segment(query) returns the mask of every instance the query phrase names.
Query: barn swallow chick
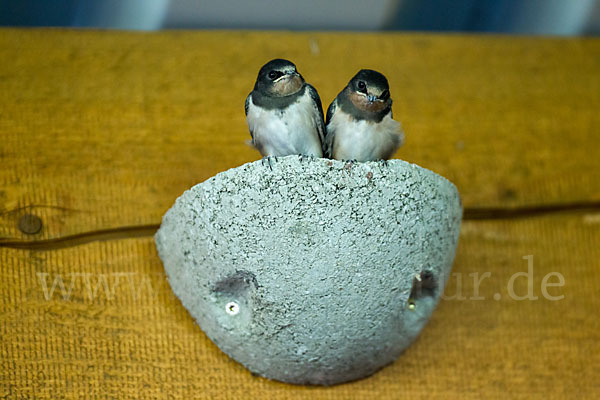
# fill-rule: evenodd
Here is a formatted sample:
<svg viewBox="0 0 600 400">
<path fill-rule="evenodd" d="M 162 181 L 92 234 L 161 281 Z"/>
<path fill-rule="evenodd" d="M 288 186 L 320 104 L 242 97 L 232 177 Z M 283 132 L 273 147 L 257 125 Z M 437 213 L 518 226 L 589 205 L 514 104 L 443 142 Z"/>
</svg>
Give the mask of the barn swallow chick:
<svg viewBox="0 0 600 400">
<path fill-rule="evenodd" d="M 274 59 L 265 64 L 260 70 L 253 90 L 248 96 L 245 103 L 245 111 L 248 125 L 252 139 L 251 143 L 264 157 L 294 155 L 322 157 L 322 145 L 325 131 L 321 101 L 316 89 L 305 81 L 292 62 L 282 59 Z"/>
<path fill-rule="evenodd" d="M 387 79 L 383 74 L 369 69 L 363 69 L 358 72 L 330 105 L 327 112 L 326 136 L 324 150 L 327 157 L 342 160 L 365 161 L 388 160 L 403 143 L 404 137 L 400 124 L 392 118 L 392 103 Z"/>
</svg>

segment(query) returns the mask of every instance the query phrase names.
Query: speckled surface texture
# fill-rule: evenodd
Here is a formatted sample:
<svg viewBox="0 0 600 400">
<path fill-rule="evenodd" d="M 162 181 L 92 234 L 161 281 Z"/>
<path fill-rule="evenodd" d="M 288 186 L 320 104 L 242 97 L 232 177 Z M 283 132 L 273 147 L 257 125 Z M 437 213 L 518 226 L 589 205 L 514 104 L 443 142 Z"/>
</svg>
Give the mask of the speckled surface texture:
<svg viewBox="0 0 600 400">
<path fill-rule="evenodd" d="M 291 383 L 328 385 L 361 378 L 392 362 L 418 335 L 436 304 L 450 271 L 458 239 L 462 209 L 456 188 L 449 181 L 423 168 L 398 160 L 390 160 L 387 165 L 375 162 L 349 164 L 327 159 L 300 159 L 295 155 L 272 161 L 272 167 L 259 160 L 219 174 L 185 192 L 165 215 L 155 240 L 172 289 L 209 337 L 225 352 L 257 374 Z M 429 285 L 420 290 L 422 272 L 428 274 Z"/>
</svg>

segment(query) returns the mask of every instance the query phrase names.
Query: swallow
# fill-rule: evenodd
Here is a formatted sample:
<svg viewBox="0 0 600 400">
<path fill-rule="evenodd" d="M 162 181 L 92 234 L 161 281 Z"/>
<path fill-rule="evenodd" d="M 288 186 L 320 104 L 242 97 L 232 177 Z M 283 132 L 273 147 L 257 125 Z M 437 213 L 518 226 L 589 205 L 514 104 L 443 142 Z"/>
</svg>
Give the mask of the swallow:
<svg viewBox="0 0 600 400">
<path fill-rule="evenodd" d="M 306 82 L 293 63 L 283 59 L 274 59 L 265 64 L 259 71 L 254 88 L 247 97 L 245 103 L 245 111 L 252 144 L 264 157 L 293 155 L 323 157 L 322 146 L 325 133 L 323 110 L 320 98 L 315 88 Z"/>
<path fill-rule="evenodd" d="M 369 69 L 363 69 L 356 74 L 328 107 L 326 121 L 326 136 L 324 146 L 325 157 L 341 160 L 363 161 L 388 160 L 404 142 L 404 134 L 399 123 L 393 119 L 392 106 L 388 81 L 383 74 Z"/>
</svg>

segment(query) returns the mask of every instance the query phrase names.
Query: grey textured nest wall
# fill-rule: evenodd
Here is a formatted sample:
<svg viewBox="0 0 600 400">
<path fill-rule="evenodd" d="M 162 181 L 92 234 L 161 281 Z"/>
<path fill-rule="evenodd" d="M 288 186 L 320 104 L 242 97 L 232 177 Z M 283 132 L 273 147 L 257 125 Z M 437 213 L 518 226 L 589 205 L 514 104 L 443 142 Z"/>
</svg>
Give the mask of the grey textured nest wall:
<svg viewBox="0 0 600 400">
<path fill-rule="evenodd" d="M 274 379 L 293 383 L 330 385 L 364 377 L 393 361 L 418 335 L 435 307 L 450 271 L 457 246 L 462 210 L 458 192 L 452 183 L 430 171 L 399 160 L 350 164 L 328 159 L 302 159 L 289 155 L 269 164 L 257 161 L 226 171 L 186 191 L 166 214 L 156 237 L 156 244 L 173 290 L 204 331 L 223 351 L 255 373 Z"/>
</svg>

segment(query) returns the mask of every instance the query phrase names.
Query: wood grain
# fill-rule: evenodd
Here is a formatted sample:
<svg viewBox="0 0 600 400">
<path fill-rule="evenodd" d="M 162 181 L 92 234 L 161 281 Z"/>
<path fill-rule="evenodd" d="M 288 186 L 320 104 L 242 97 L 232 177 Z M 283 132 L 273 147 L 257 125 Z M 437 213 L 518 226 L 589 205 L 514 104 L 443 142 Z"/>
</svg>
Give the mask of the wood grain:
<svg viewBox="0 0 600 400">
<path fill-rule="evenodd" d="M 287 385 L 252 376 L 247 370 L 227 357 L 207 338 L 171 292 L 151 237 L 99 242 L 58 250 L 40 252 L 0 248 L 2 311 L 0 315 L 1 358 L 0 395 L 44 399 L 92 397 L 128 399 L 149 398 L 288 398 L 340 399 L 368 397 L 426 399 L 436 398 L 487 399 L 533 399 L 594 398 L 600 390 L 597 374 L 600 357 L 599 297 L 600 214 L 582 214 L 527 219 L 517 221 L 465 222 L 454 269 L 445 296 L 417 342 L 393 364 L 367 379 L 330 388 L 319 388 Z M 512 275 L 528 271 L 527 256 L 533 255 L 532 276 L 534 300 L 516 300 L 507 290 Z M 540 290 L 543 277 L 554 272 L 564 276 L 564 287 L 548 287 L 548 295 L 565 298 L 549 301 Z M 527 278 L 517 278 L 514 284 L 514 296 L 527 294 Z M 477 292 L 473 286 L 474 276 L 482 280 Z M 64 293 L 58 283 L 58 277 L 65 285 Z"/>
<path fill-rule="evenodd" d="M 51 30 L 0 30 L 0 184 L 0 241 L 38 241 L 97 231 L 159 224 L 162 215 L 185 189 L 217 173 L 260 157 L 244 143 L 249 138 L 243 110 L 244 99 L 252 87 L 258 69 L 268 58 L 285 57 L 294 60 L 307 80 L 317 87 L 326 106 L 359 68 L 368 67 L 385 72 L 391 83 L 395 115 L 404 125 L 408 142 L 395 156 L 434 170 L 457 184 L 466 207 L 534 207 L 541 204 L 567 204 L 600 200 L 600 165 L 598 132 L 600 117 L 600 40 L 386 34 L 255 32 L 181 32 L 139 33 Z M 25 235 L 18 230 L 18 220 L 27 212 L 41 217 L 44 226 L 38 235 Z"/>
</svg>

